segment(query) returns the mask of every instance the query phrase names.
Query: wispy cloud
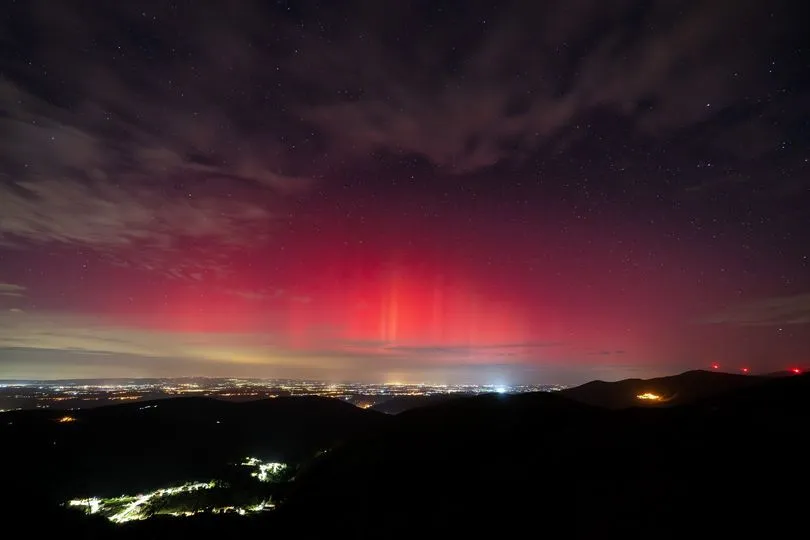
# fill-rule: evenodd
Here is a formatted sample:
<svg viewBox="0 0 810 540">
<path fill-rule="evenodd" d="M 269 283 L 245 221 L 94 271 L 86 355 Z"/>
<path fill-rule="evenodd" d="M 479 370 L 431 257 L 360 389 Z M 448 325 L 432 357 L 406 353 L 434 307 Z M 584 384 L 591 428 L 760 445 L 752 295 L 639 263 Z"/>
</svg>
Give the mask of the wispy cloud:
<svg viewBox="0 0 810 540">
<path fill-rule="evenodd" d="M 723 311 L 701 318 L 698 322 L 702 324 L 718 324 L 748 326 L 766 326 L 804 324 L 810 323 L 810 292 L 791 296 L 772 297 L 733 306 Z"/>
<path fill-rule="evenodd" d="M 189 245 L 204 246 L 209 252 L 243 248 L 265 242 L 272 233 L 276 218 L 276 210 L 286 193 L 309 185 L 310 179 L 278 173 L 276 165 L 260 156 L 273 154 L 232 155 L 221 160 L 202 157 L 198 151 L 200 131 L 177 123 L 174 129 L 166 129 L 164 114 L 143 115 L 147 109 L 165 106 L 165 94 L 127 98 L 127 90 L 110 88 L 121 81 L 115 76 L 103 77 L 108 83 L 87 84 L 86 108 L 59 107 L 19 84 L 0 78 L 0 139 L 3 143 L 0 155 L 4 177 L 0 178 L 0 245 L 21 246 L 32 243 L 52 243 L 96 250 L 132 265 L 168 271 L 166 255 L 189 251 Z M 192 276 L 195 270 L 186 268 L 180 272 L 185 277 Z M 140 110 L 131 109 L 135 102 Z"/>
<path fill-rule="evenodd" d="M 283 342 L 266 333 L 218 333 L 163 331 L 139 327 L 115 325 L 97 318 L 74 315 L 18 312 L 0 313 L 0 349 L 30 349 L 60 351 L 74 351 L 148 358 L 184 358 L 207 362 L 231 364 L 250 364 L 259 366 L 312 367 L 314 362 L 320 362 L 320 367 L 336 367 L 321 360 L 315 360 L 308 355 L 285 348 Z"/>
<path fill-rule="evenodd" d="M 273 216 L 266 210 L 245 202 L 225 201 L 210 197 L 197 198 L 181 197 L 166 198 L 148 189 L 135 186 L 123 187 L 114 183 L 87 184 L 81 181 L 63 180 L 22 181 L 12 184 L 0 184 L 0 240 L 10 244 L 17 240 L 82 245 L 100 248 L 135 247 L 169 251 L 184 239 L 215 241 L 218 245 L 233 246 L 256 240 L 248 240 L 244 235 L 245 231 L 266 229 Z"/>
<path fill-rule="evenodd" d="M 20 285 L 8 283 L 0 283 L 0 296 L 13 297 L 24 297 L 25 295 L 26 287 Z"/>
<path fill-rule="evenodd" d="M 518 159 L 545 145 L 580 139 L 580 123 L 597 110 L 625 118 L 643 134 L 663 137 L 701 125 L 713 134 L 704 141 L 747 158 L 777 147 L 780 141 L 775 132 L 763 140 L 746 140 L 738 134 L 757 122 L 758 111 L 746 102 L 745 88 L 767 84 L 756 71 L 745 69 L 749 62 L 766 61 L 764 41 L 787 29 L 758 24 L 761 15 L 777 16 L 756 3 L 719 1 L 687 7 L 665 2 L 619 2 L 608 5 L 597 0 L 577 0 L 573 9 L 570 2 L 546 2 L 484 14 L 473 10 L 453 14 L 456 32 L 428 33 L 411 54 L 391 54 L 384 44 L 397 42 L 398 29 L 420 25 L 421 12 L 401 5 L 377 31 L 346 37 L 339 47 L 314 39 L 301 40 L 301 51 L 316 63 L 293 60 L 288 67 L 311 87 L 334 88 L 334 100 L 299 105 L 298 111 L 324 133 L 341 153 L 367 154 L 377 150 L 419 155 L 445 170 L 458 173 L 474 171 L 508 159 Z M 723 36 L 746 32 L 754 26 L 759 32 L 751 39 L 733 42 Z M 724 26 L 726 34 L 717 34 L 717 27 Z M 736 121 L 727 122 L 732 110 Z"/>
<path fill-rule="evenodd" d="M 233 289 L 226 291 L 230 294 L 242 299 L 257 302 L 282 298 L 286 292 L 285 290 L 280 288 L 276 289 L 261 288 L 254 290 Z"/>
<path fill-rule="evenodd" d="M 511 352 L 560 347 L 564 346 L 564 343 L 554 341 L 546 342 L 541 342 L 532 341 L 521 343 L 511 342 L 482 344 L 460 345 L 429 345 L 425 346 L 413 345 L 389 345 L 384 347 L 385 350 L 405 353 L 422 354 L 466 354 L 478 351 L 511 351 Z"/>
</svg>

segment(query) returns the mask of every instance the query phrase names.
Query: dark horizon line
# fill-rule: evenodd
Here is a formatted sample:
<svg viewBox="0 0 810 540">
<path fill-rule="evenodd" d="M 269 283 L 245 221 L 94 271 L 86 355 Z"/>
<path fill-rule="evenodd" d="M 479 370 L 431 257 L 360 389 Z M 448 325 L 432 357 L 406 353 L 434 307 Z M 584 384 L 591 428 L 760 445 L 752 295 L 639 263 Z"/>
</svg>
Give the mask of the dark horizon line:
<svg viewBox="0 0 810 540">
<path fill-rule="evenodd" d="M 90 378 L 54 379 L 0 379 L 0 385 L 11 385 L 25 383 L 57 384 L 71 382 L 75 383 L 93 381 L 155 381 L 178 380 L 213 380 L 268 381 L 331 384 L 352 384 L 368 386 L 450 386 L 493 387 L 552 386 L 571 387 L 575 385 L 555 383 L 444 383 L 418 382 L 366 382 L 354 380 L 333 381 L 317 379 L 260 377 L 232 377 L 224 376 L 220 377 L 204 376 L 175 376 L 171 377 L 112 377 Z M 652 380 L 700 372 L 757 377 L 793 373 L 798 369 L 801 374 L 809 370 L 802 368 L 787 368 L 782 370 L 759 372 L 726 371 L 718 369 L 707 369 L 697 368 L 662 376 L 647 378 L 631 377 L 612 382 L 632 380 Z M 580 384 L 587 384 L 593 382 L 611 382 L 600 379 L 592 379 Z"/>
<path fill-rule="evenodd" d="M 172 377 L 121 377 L 54 379 L 0 379 L 0 384 L 29 383 L 42 383 L 53 384 L 63 382 L 106 381 L 144 381 L 167 380 L 183 380 L 194 379 L 217 380 L 264 381 L 288 381 L 327 384 L 349 384 L 372 385 L 403 386 L 416 386 L 420 385 L 443 386 L 568 386 L 555 383 L 532 383 L 506 384 L 488 383 L 484 384 L 472 383 L 465 383 L 395 382 L 367 382 L 346 380 L 342 381 L 333 381 L 317 379 L 260 377 L 231 377 L 225 376 L 221 377 L 203 376 L 174 376 Z"/>
</svg>

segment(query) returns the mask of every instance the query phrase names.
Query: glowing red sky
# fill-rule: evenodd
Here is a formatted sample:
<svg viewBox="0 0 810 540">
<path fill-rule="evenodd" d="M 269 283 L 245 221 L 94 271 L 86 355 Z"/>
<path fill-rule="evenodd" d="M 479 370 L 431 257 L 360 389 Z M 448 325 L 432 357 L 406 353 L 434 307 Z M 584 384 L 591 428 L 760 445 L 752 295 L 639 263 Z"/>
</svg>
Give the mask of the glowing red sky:
<svg viewBox="0 0 810 540">
<path fill-rule="evenodd" d="M 253 1 L 201 10 L 159 3 L 147 10 L 118 5 L 93 13 L 68 0 L 56 11 L 28 2 L 10 6 L 9 53 L 0 58 L 0 369 L 0 379 L 203 375 L 452 382 L 572 382 L 670 373 L 719 363 L 726 370 L 773 371 L 810 364 L 810 209 L 806 21 L 789 3 L 700 3 L 674 17 L 668 2 L 629 2 L 606 10 L 603 2 L 586 0 L 573 12 L 568 2 L 460 3 L 331 4 L 317 8 Z"/>
<path fill-rule="evenodd" d="M 766 371 L 806 363 L 807 345 L 796 325 L 732 321 L 734 310 L 744 310 L 749 297 L 763 296 L 763 273 L 772 272 L 766 259 L 750 260 L 741 249 L 713 249 L 699 241 L 684 242 L 661 225 L 628 226 L 619 215 L 573 221 L 556 215 L 541 218 L 516 215 L 513 221 L 483 212 L 472 217 L 452 211 L 428 219 L 414 211 L 420 204 L 400 204 L 389 217 L 376 212 L 339 217 L 320 207 L 313 218 L 280 229 L 258 249 L 200 244 L 176 251 L 159 271 L 123 264 L 140 256 L 124 249 L 120 261 L 104 257 L 79 257 L 57 251 L 40 259 L 43 268 L 62 260 L 61 277 L 28 287 L 25 311 L 8 314 L 35 335 L 43 325 L 35 313 L 62 314 L 61 331 L 47 330 L 45 340 L 60 338 L 52 349 L 74 348 L 73 356 L 85 353 L 130 358 L 100 373 L 246 375 L 378 380 L 514 382 L 525 381 L 574 382 L 596 377 L 647 376 L 720 363 L 725 369 Z M 89 368 L 47 368 L 63 377 L 99 367 L 92 361 Z M 320 204 L 310 198 L 301 205 Z"/>
</svg>

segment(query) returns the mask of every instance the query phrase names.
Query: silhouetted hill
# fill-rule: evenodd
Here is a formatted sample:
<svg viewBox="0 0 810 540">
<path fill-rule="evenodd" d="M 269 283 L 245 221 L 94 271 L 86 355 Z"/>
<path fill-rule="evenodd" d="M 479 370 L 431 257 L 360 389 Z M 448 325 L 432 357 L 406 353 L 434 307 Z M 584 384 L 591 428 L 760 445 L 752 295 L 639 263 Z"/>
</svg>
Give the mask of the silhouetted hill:
<svg viewBox="0 0 810 540">
<path fill-rule="evenodd" d="M 810 412 L 810 378 L 803 376 L 766 380 L 673 407 L 612 410 L 584 405 L 559 394 L 473 397 L 408 411 L 321 458 L 299 477 L 287 501 L 274 518 L 273 525 L 281 530 L 316 514 L 320 519 L 307 525 L 309 533 L 347 531 L 354 537 L 480 533 L 481 526 L 495 527 L 500 535 L 528 531 L 574 538 L 612 537 L 631 538 L 671 538 L 739 535 L 761 527 L 775 536 L 790 530 L 806 505 L 803 497 L 793 495 L 796 486 L 805 486 L 810 478 L 803 464 L 810 449 L 810 431 L 805 428 Z M 706 375 L 691 373 L 674 379 L 705 381 Z"/>
<path fill-rule="evenodd" d="M 337 521 L 336 527 L 365 528 L 367 524 L 400 523 L 415 519 L 414 527 L 426 526 L 440 520 L 452 525 L 470 510 L 455 505 L 454 500 L 469 502 L 468 498 L 475 494 L 479 505 L 488 495 L 481 491 L 482 479 L 513 473 L 508 469 L 513 464 L 532 459 L 540 446 L 552 443 L 553 434 L 566 433 L 575 426 L 586 427 L 609 413 L 549 393 L 514 395 L 491 394 L 449 400 L 444 403 L 412 409 L 395 416 L 377 429 L 326 455 L 300 476 L 283 511 L 285 516 L 296 516 L 310 509 L 315 512 L 324 512 Z"/>
<path fill-rule="evenodd" d="M 810 376 L 751 379 L 742 387 L 709 392 L 707 382 L 740 380 L 695 372 L 654 380 L 664 385 L 646 391 L 695 387 L 684 404 L 665 407 L 604 408 L 585 404 L 560 392 L 511 395 L 493 394 L 449 400 L 388 416 L 323 398 L 289 398 L 246 403 L 225 403 L 203 398 L 172 400 L 144 410 L 142 402 L 76 413 L 76 423 L 55 424 L 52 412 L 7 413 L 15 426 L 1 426 L 5 453 L 11 445 L 29 449 L 33 454 L 8 457 L 12 485 L 31 474 L 45 490 L 58 489 L 72 463 L 86 464 L 70 477 L 111 475 L 117 483 L 129 470 L 152 474 L 138 463 L 167 460 L 186 481 L 192 462 L 203 470 L 230 456 L 242 457 L 256 442 L 281 459 L 306 459 L 277 512 L 246 518 L 222 516 L 150 520 L 118 527 L 55 510 L 43 524 L 32 520 L 34 533 L 42 525 L 102 538 L 213 538 L 293 534 L 305 537 L 374 538 L 445 535 L 455 537 L 492 531 L 500 536 L 532 534 L 570 538 L 639 538 L 732 537 L 760 532 L 774 538 L 793 533 L 806 505 L 801 493 L 810 476 L 803 464 L 810 450 Z M 46 449 L 50 436 L 68 452 Z M 95 471 L 85 465 L 96 460 L 105 463 Z M 311 460 L 307 457 L 326 447 L 329 451 Z"/>
<path fill-rule="evenodd" d="M 0 425 L 0 438 L 3 442 L 1 458 L 5 464 L 14 464 L 14 471 L 20 474 L 20 481 L 33 490 L 46 486 L 48 496 L 58 500 L 81 495 L 113 495 L 158 487 L 173 482 L 212 478 L 231 462 L 237 462 L 249 455 L 277 461 L 294 462 L 310 458 L 313 454 L 374 425 L 386 417 L 380 413 L 362 410 L 339 400 L 316 397 L 287 397 L 240 403 L 219 401 L 211 398 L 193 397 L 133 403 L 76 411 L 19 411 L 4 413 Z M 57 419 L 65 415 L 75 418 L 73 422 L 59 423 Z"/>
<path fill-rule="evenodd" d="M 427 396 L 396 396 L 375 405 L 370 409 L 388 414 L 397 414 L 414 408 L 437 404 L 452 400 L 470 396 L 470 394 L 436 394 Z"/>
<path fill-rule="evenodd" d="M 758 385 L 768 380 L 763 377 L 725 373 L 713 371 L 695 370 L 672 376 L 644 380 L 640 379 L 628 379 L 615 382 L 593 381 L 580 386 L 561 391 L 562 395 L 583 403 L 613 409 L 619 409 L 638 406 L 672 406 L 685 404 L 731 391 Z M 645 393 L 651 393 L 661 396 L 661 401 L 640 400 L 637 396 Z"/>
<path fill-rule="evenodd" d="M 785 370 L 767 373 L 759 376 L 764 377 L 768 377 L 772 378 L 779 377 L 790 377 L 794 376 L 803 372 L 800 368 L 795 370 Z"/>
</svg>

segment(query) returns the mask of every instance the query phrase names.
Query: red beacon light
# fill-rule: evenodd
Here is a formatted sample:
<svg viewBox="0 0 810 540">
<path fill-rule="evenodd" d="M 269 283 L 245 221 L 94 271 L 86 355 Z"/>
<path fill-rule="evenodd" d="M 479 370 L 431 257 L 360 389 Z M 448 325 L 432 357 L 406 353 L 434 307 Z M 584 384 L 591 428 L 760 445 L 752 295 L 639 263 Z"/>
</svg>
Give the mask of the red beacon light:
<svg viewBox="0 0 810 540">
<path fill-rule="evenodd" d="M 792 373 L 797 374 L 801 374 L 801 369 L 797 368 L 792 368 L 791 371 Z"/>
<path fill-rule="evenodd" d="M 749 368 L 747 367 L 743 367 L 741 370 L 742 372 L 746 374 L 749 373 Z"/>
<path fill-rule="evenodd" d="M 712 363 L 711 366 L 712 369 L 717 370 L 718 370 L 720 366 L 719 365 L 718 363 Z"/>
</svg>

